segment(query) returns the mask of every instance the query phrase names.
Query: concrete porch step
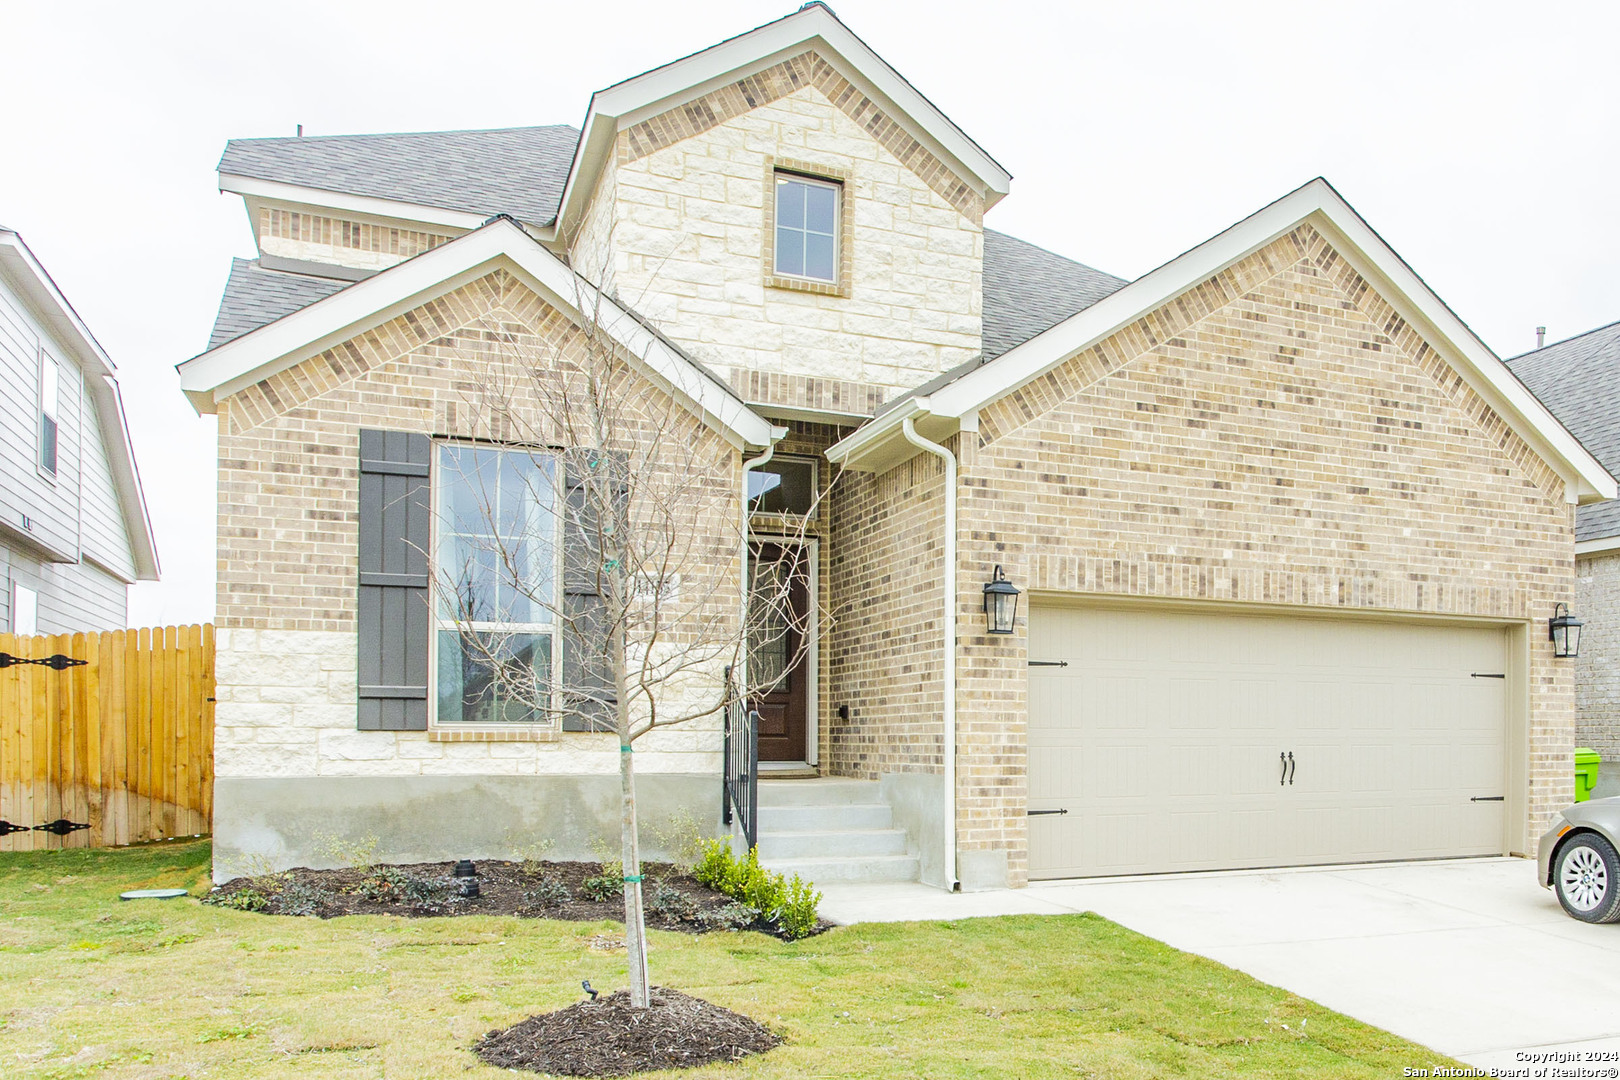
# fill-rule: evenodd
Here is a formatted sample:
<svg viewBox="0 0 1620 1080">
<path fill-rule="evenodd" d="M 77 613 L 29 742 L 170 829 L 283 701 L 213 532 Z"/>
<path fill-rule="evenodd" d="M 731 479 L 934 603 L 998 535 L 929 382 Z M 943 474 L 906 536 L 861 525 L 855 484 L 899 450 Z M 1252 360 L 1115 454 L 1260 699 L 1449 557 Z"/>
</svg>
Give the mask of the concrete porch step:
<svg viewBox="0 0 1620 1080">
<path fill-rule="evenodd" d="M 758 785 L 759 803 L 760 807 L 811 806 L 826 806 L 857 803 L 872 804 L 881 802 L 878 783 L 831 777 L 803 780 L 773 780 L 762 776 Z"/>
<path fill-rule="evenodd" d="M 769 869 L 790 876 L 796 874 L 802 879 L 811 883 L 844 882 L 893 882 L 917 880 L 919 872 L 919 859 L 911 855 L 866 855 L 839 858 L 791 859 L 761 859 L 761 864 Z"/>
<path fill-rule="evenodd" d="M 795 806 L 760 806 L 759 817 L 761 832 L 836 831 L 866 829 L 888 829 L 892 827 L 892 813 L 889 805 L 874 802 L 869 804 L 841 804 L 826 806 L 799 805 Z"/>
<path fill-rule="evenodd" d="M 758 846 L 762 862 L 778 859 L 835 858 L 842 856 L 885 855 L 904 855 L 906 847 L 906 835 L 903 830 L 880 828 L 881 829 L 771 831 L 758 834 Z"/>
</svg>

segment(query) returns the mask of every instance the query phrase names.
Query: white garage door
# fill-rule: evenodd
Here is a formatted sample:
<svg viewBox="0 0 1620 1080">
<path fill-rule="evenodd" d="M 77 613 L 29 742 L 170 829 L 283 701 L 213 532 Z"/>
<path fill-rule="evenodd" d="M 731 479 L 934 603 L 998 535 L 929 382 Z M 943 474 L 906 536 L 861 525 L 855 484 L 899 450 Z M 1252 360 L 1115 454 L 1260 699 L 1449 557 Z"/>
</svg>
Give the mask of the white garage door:
<svg viewBox="0 0 1620 1080">
<path fill-rule="evenodd" d="M 1499 854 L 1504 843 L 1505 689 L 1505 673 L 1506 634 L 1498 628 L 1032 605 L 1030 614 L 1029 819 L 1031 877 L 1042 878 Z"/>
</svg>

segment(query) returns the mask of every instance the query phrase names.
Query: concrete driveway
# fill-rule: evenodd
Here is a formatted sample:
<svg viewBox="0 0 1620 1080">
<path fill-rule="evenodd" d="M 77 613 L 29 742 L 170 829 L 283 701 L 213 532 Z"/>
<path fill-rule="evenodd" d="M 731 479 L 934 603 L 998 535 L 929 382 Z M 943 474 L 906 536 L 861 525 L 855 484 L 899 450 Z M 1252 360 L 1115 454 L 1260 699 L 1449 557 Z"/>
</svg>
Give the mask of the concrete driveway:
<svg viewBox="0 0 1620 1080">
<path fill-rule="evenodd" d="M 952 896 L 917 884 L 824 886 L 823 914 L 838 922 L 910 920 L 1092 911 L 1183 950 L 1197 953 L 1456 1058 L 1481 1067 L 1523 1067 L 1523 1052 L 1620 1050 L 1620 924 L 1593 927 L 1565 917 L 1551 893 L 1536 886 L 1534 862 L 1502 858 L 1042 883 L 1023 889 Z"/>
</svg>

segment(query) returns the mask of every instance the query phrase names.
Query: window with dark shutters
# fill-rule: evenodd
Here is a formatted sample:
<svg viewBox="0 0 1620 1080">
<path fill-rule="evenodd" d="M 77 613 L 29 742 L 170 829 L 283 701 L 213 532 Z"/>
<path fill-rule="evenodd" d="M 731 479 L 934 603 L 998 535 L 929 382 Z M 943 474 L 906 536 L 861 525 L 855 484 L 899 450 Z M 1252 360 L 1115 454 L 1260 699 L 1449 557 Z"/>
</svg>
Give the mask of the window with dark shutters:
<svg viewBox="0 0 1620 1080">
<path fill-rule="evenodd" d="M 358 729 L 383 731 L 424 730 L 428 727 L 428 679 L 430 636 L 430 586 L 428 553 L 431 531 L 429 482 L 432 446 L 428 435 L 361 429 L 359 446 Z"/>
</svg>

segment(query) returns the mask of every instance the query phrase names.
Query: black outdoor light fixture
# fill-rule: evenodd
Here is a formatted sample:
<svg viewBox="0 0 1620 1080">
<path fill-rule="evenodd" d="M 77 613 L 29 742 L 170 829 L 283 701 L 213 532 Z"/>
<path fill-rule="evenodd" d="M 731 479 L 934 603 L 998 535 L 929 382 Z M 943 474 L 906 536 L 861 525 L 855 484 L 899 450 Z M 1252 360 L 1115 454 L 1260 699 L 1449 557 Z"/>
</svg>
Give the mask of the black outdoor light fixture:
<svg viewBox="0 0 1620 1080">
<path fill-rule="evenodd" d="M 453 877 L 459 895 L 464 898 L 476 898 L 481 895 L 474 862 L 464 859 L 458 861 L 453 870 Z"/>
<path fill-rule="evenodd" d="M 1556 603 L 1553 617 L 1549 621 L 1549 638 L 1554 644 L 1554 655 L 1559 658 L 1577 658 L 1582 625 L 1582 621 L 1570 616 L 1567 605 L 1563 603 Z"/>
<path fill-rule="evenodd" d="M 1001 565 L 996 565 L 992 580 L 983 586 L 983 604 L 988 634 L 1013 635 L 1019 589 L 1006 579 Z"/>
</svg>

